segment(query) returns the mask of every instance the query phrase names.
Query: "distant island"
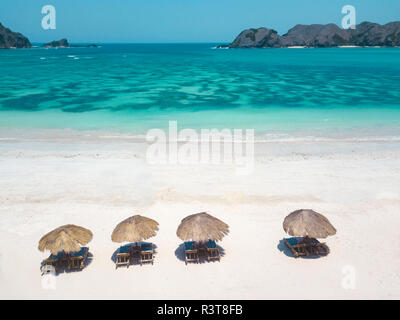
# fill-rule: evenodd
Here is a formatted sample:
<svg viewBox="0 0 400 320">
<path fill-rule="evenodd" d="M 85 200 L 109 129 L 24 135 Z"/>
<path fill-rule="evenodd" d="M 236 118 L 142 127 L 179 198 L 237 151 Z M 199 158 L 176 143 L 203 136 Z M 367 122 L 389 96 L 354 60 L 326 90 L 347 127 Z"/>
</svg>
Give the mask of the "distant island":
<svg viewBox="0 0 400 320">
<path fill-rule="evenodd" d="M 64 39 L 52 41 L 53 42 L 45 43 L 43 46 L 43 47 L 48 48 L 62 48 L 79 47 L 97 47 L 99 46 L 95 44 L 81 45 L 70 45 L 67 39 L 64 38 Z"/>
<path fill-rule="evenodd" d="M 30 43 L 29 39 L 20 33 L 14 32 L 8 28 L 4 27 L 0 22 L 0 49 L 24 48 L 32 48 L 31 41 Z M 70 45 L 66 38 L 60 40 L 56 40 L 43 44 L 43 47 L 48 48 L 58 48 L 79 47 L 98 47 L 98 44 L 78 45 Z"/>
<path fill-rule="evenodd" d="M 220 48 L 277 48 L 300 47 L 339 47 L 343 46 L 376 47 L 395 47 L 400 46 L 400 22 L 391 22 L 384 25 L 368 22 L 364 22 L 357 25 L 355 29 L 341 29 L 335 24 L 317 24 L 305 25 L 299 24 L 292 28 L 285 34 L 281 36 L 274 30 L 263 27 L 246 29 L 237 36 L 231 44 L 217 46 Z M 32 46 L 28 38 L 20 33 L 11 31 L 0 23 L 0 49 L 21 48 L 31 48 Z M 89 47 L 99 47 L 95 44 L 83 45 L 70 45 L 67 39 L 62 39 L 43 44 L 44 48 Z"/>
<path fill-rule="evenodd" d="M 62 40 L 57 40 L 44 44 L 43 46 L 47 48 L 51 48 L 66 47 L 70 47 L 70 46 L 67 39 L 60 39 Z"/>
<path fill-rule="evenodd" d="M 282 36 L 278 35 L 277 31 L 267 28 L 247 29 L 241 32 L 231 44 L 227 45 L 220 45 L 219 48 L 270 48 L 305 47 L 328 47 L 351 46 L 357 46 L 368 47 L 372 46 L 387 47 L 393 47 L 400 46 L 400 22 L 393 22 L 382 25 L 376 23 L 366 22 L 357 25 L 355 29 L 342 29 L 333 23 L 324 25 L 320 24 L 304 25 L 298 24 Z"/>
</svg>

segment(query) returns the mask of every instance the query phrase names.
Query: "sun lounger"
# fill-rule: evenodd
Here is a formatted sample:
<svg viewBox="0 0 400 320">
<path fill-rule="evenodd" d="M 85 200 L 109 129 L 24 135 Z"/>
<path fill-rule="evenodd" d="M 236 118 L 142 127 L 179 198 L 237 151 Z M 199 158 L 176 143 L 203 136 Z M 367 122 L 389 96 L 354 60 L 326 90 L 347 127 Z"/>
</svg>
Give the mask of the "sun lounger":
<svg viewBox="0 0 400 320">
<path fill-rule="evenodd" d="M 211 240 L 210 240 L 206 243 L 207 253 L 207 258 L 209 261 L 212 260 L 216 260 L 220 261 L 220 252 L 218 247 L 217 246 L 215 241 Z"/>
<path fill-rule="evenodd" d="M 199 249 L 195 248 L 195 244 L 192 240 L 191 242 L 186 242 L 184 243 L 185 249 L 185 264 L 187 264 L 189 262 L 194 262 L 199 263 L 199 257 L 198 250 Z"/>
<path fill-rule="evenodd" d="M 151 243 L 142 243 L 140 247 L 140 265 L 142 265 L 144 263 L 149 263 L 153 264 L 154 259 L 154 255 L 153 246 Z"/>
<path fill-rule="evenodd" d="M 313 254 L 316 255 L 325 255 L 329 254 L 329 248 L 325 245 L 327 244 L 319 242 L 317 239 L 312 239 L 312 246 L 309 248 L 311 249 Z"/>
<path fill-rule="evenodd" d="M 134 245 L 130 245 L 130 252 L 131 256 L 133 256 L 139 254 L 140 254 L 141 250 L 141 245 L 136 244 Z"/>
<path fill-rule="evenodd" d="M 283 240 L 285 244 L 291 251 L 295 257 L 303 256 L 316 255 L 325 255 L 329 253 L 329 250 L 325 244 L 326 243 L 321 243 L 316 239 L 310 239 L 311 241 L 307 243 L 302 242 L 302 238 L 298 237 L 294 237 L 292 238 L 283 239 Z"/>
<path fill-rule="evenodd" d="M 304 256 L 306 256 L 310 254 L 310 253 L 307 249 L 307 245 L 303 243 L 301 243 L 301 238 L 299 238 L 293 237 L 295 238 L 291 238 L 283 239 L 283 240 L 285 244 L 291 251 L 295 257 Z"/>
<path fill-rule="evenodd" d="M 73 252 L 68 255 L 68 269 L 71 270 L 80 270 L 84 269 L 85 265 L 85 261 L 88 255 L 89 248 L 85 247 L 82 247 L 80 251 L 76 252 Z"/>
<path fill-rule="evenodd" d="M 130 246 L 126 245 L 128 246 L 122 246 L 120 247 L 116 257 L 116 269 L 120 266 L 125 266 L 128 268 L 129 268 L 131 256 L 130 252 L 131 250 Z"/>
</svg>

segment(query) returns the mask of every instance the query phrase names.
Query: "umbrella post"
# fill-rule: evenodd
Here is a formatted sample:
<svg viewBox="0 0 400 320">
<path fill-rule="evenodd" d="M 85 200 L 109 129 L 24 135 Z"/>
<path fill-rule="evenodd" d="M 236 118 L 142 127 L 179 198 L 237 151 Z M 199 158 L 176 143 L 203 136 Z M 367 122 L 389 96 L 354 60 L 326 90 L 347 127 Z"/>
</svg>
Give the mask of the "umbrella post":
<svg viewBox="0 0 400 320">
<path fill-rule="evenodd" d="M 307 244 L 311 242 L 311 238 L 307 235 L 305 236 L 304 236 L 302 240 L 303 242 L 303 243 Z"/>
</svg>

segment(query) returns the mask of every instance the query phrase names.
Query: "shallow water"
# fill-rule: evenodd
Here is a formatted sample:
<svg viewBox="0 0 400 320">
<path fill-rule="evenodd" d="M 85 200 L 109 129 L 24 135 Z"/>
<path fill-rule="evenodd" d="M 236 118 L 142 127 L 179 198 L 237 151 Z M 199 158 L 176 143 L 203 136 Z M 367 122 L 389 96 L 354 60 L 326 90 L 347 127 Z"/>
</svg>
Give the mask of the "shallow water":
<svg viewBox="0 0 400 320">
<path fill-rule="evenodd" d="M 105 44 L 98 48 L 80 48 L 0 50 L 0 128 L 27 129 L 31 128 L 97 130 L 142 134 L 151 128 L 167 128 L 169 120 L 178 120 L 178 128 L 254 128 L 257 133 L 275 135 L 293 133 L 303 136 L 329 135 L 340 136 L 382 136 L 390 138 L 400 136 L 400 48 L 275 49 L 225 50 L 213 49 L 214 44 Z"/>
</svg>

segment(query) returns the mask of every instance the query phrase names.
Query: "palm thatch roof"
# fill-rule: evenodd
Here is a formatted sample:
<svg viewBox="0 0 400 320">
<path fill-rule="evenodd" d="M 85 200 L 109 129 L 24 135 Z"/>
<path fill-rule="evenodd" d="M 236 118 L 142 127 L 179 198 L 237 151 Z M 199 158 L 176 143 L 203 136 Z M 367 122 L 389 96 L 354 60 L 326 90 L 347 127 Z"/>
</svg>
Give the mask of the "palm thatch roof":
<svg viewBox="0 0 400 320">
<path fill-rule="evenodd" d="M 206 241 L 209 239 L 217 241 L 222 239 L 226 235 L 229 233 L 229 226 L 222 221 L 216 218 L 205 212 L 190 215 L 183 219 L 177 230 L 177 236 L 184 241 Z"/>
<path fill-rule="evenodd" d="M 307 236 L 313 238 L 325 238 L 331 235 L 336 234 L 336 230 L 329 221 L 326 217 L 321 214 L 309 209 L 302 209 L 293 212 L 287 216 L 284 220 L 283 225 L 284 231 L 293 236 Z"/>
<path fill-rule="evenodd" d="M 68 252 L 75 252 L 80 250 L 81 246 L 85 245 L 90 242 L 93 236 L 91 231 L 82 227 L 70 224 L 59 227 L 43 236 L 40 240 L 38 248 L 40 251 L 49 250 L 51 253 L 56 254 L 61 251 Z"/>
<path fill-rule="evenodd" d="M 156 231 L 158 231 L 158 222 L 152 219 L 138 215 L 133 216 L 128 218 L 117 225 L 112 233 L 111 238 L 113 242 L 119 242 L 117 243 L 126 242 L 139 242 L 147 239 L 152 237 L 156 235 Z"/>
</svg>

